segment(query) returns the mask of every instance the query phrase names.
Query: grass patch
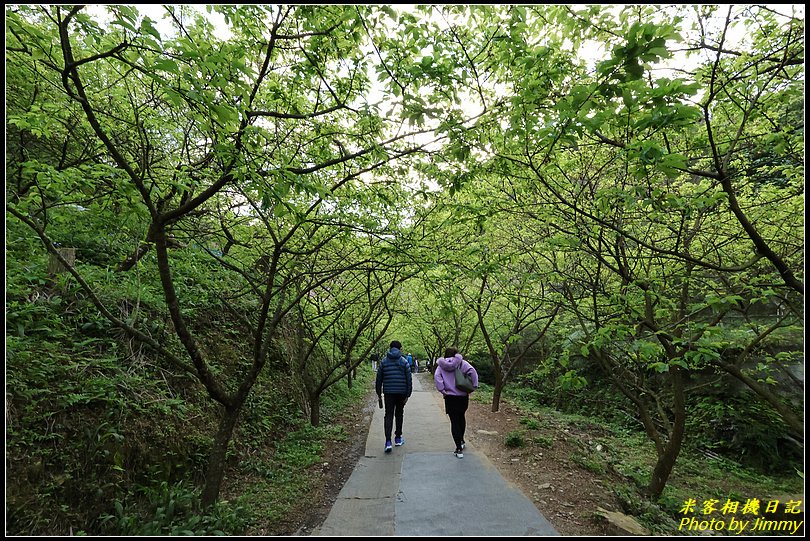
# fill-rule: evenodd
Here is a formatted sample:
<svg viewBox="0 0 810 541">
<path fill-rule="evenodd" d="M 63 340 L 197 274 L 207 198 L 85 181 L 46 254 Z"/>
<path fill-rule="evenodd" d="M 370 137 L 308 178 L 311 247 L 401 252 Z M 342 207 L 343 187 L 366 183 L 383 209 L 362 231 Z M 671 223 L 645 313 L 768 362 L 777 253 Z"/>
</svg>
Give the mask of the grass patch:
<svg viewBox="0 0 810 541">
<path fill-rule="evenodd" d="M 351 387 L 343 380 L 328 388 L 322 396 L 321 405 L 321 416 L 322 424 L 326 424 L 341 417 L 350 409 L 362 408 L 362 401 L 369 391 L 372 381 L 376 375 L 367 364 L 363 364 L 358 368 Z"/>
<path fill-rule="evenodd" d="M 603 474 L 607 472 L 604 462 L 599 457 L 589 454 L 579 452 L 572 454 L 571 461 L 577 464 L 584 469 L 596 474 Z"/>
<path fill-rule="evenodd" d="M 215 504 L 211 510 L 200 510 L 200 493 L 199 489 L 189 487 L 182 483 L 172 485 L 164 482 L 154 486 L 135 486 L 135 491 L 124 500 L 115 500 L 114 505 L 114 513 L 100 516 L 101 531 L 113 531 L 116 535 L 147 536 L 178 535 L 226 535 L 230 532 L 243 531 L 251 516 L 249 509 L 250 501 L 244 497 L 234 502 L 221 501 Z M 148 504 L 134 503 L 139 499 L 146 499 Z M 153 511 L 148 513 L 144 512 L 145 508 Z M 87 535 L 80 531 L 78 535 Z"/>
<path fill-rule="evenodd" d="M 541 447 L 549 449 L 553 446 L 554 439 L 550 437 L 538 435 L 532 438 L 532 443 Z"/>
<path fill-rule="evenodd" d="M 302 420 L 296 428 L 267 448 L 265 453 L 243 460 L 239 467 L 246 477 L 236 489 L 244 494 L 255 514 L 247 529 L 248 535 L 280 535 L 286 533 L 290 517 L 301 511 L 322 488 L 320 465 L 327 447 L 350 439 L 346 429 L 341 423 L 347 418 L 347 414 L 363 409 L 364 401 L 370 390 L 370 383 L 374 375 L 369 366 L 360 366 L 350 389 L 344 379 L 331 387 L 322 396 L 320 426 L 314 427 Z"/>
<path fill-rule="evenodd" d="M 540 423 L 536 419 L 528 417 L 522 417 L 519 422 L 527 427 L 527 429 L 531 429 L 535 430 L 540 428 Z"/>
<path fill-rule="evenodd" d="M 526 443 L 523 431 L 511 431 L 506 435 L 505 440 L 505 445 L 509 448 L 520 448 L 525 447 Z"/>
</svg>

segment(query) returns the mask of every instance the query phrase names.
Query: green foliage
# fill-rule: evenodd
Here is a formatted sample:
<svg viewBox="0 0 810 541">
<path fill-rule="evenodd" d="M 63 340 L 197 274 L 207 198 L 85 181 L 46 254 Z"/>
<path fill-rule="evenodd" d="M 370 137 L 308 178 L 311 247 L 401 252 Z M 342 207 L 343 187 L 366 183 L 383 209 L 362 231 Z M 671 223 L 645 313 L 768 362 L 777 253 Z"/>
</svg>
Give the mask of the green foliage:
<svg viewBox="0 0 810 541">
<path fill-rule="evenodd" d="M 571 456 L 571 460 L 586 470 L 596 474 L 603 474 L 606 472 L 606 468 L 602 460 L 594 454 L 590 453 L 577 452 Z"/>
<path fill-rule="evenodd" d="M 629 485 L 617 485 L 613 490 L 622 507 L 623 512 L 637 518 L 639 522 L 656 535 L 670 535 L 677 530 L 678 524 L 672 516 L 667 513 L 659 505 L 640 495 L 637 489 Z"/>
<path fill-rule="evenodd" d="M 479 377 L 479 384 L 484 383 L 490 385 L 494 385 L 495 381 L 494 365 L 493 364 L 490 355 L 479 354 L 477 355 L 465 356 L 475 367 Z"/>
<path fill-rule="evenodd" d="M 313 486 L 313 480 L 308 474 L 308 470 L 319 465 L 322 459 L 322 452 L 325 445 L 345 441 L 346 437 L 343 427 L 339 423 L 315 428 L 307 424 L 275 442 L 273 451 L 267 456 L 248 455 L 240 463 L 239 469 L 244 473 L 258 476 L 260 480 L 251 478 L 251 482 L 243 488 L 244 498 L 250 502 L 256 521 L 260 522 L 263 528 L 276 528 L 278 524 L 283 522 L 285 516 L 292 508 L 306 505 L 307 495 L 320 487 Z"/>
<path fill-rule="evenodd" d="M 319 458 L 322 448 L 322 444 L 321 440 L 324 434 L 324 429 L 307 426 L 300 430 L 292 433 L 286 438 L 279 443 L 276 452 L 276 458 L 283 467 L 294 471 L 307 468 L 316 462 Z M 339 433 L 340 427 L 333 427 L 332 430 L 337 430 Z"/>
<path fill-rule="evenodd" d="M 351 387 L 342 383 L 331 386 L 323 395 L 321 404 L 322 420 L 328 423 L 332 420 L 342 416 L 348 409 L 357 408 L 359 404 L 366 395 L 370 382 L 376 377 L 376 373 L 372 372 L 369 364 L 365 363 L 360 365 Z"/>
<path fill-rule="evenodd" d="M 537 435 L 532 438 L 532 443 L 541 447 L 546 448 L 550 448 L 554 445 L 554 440 L 552 437 Z"/>
<path fill-rule="evenodd" d="M 141 378 L 140 374 L 121 371 L 115 357 L 98 358 L 90 349 L 74 353 L 64 346 L 43 341 L 35 346 L 24 340 L 15 340 L 10 346 L 14 352 L 8 359 L 9 383 L 15 387 L 10 393 L 9 444 L 8 448 L 10 497 L 9 509 L 10 531 L 52 531 L 64 523 L 89 524 L 92 513 L 120 494 L 121 488 L 133 481 L 155 475 L 178 475 L 187 470 L 193 448 L 179 444 L 179 427 L 187 424 L 182 420 L 193 411 L 167 396 L 161 386 Z M 55 515 L 42 514 L 27 507 L 32 500 L 39 503 L 34 509 L 60 509 Z M 71 500 L 73 494 L 84 494 L 80 505 L 70 506 L 58 503 Z M 134 401 L 136 394 L 153 398 L 150 405 Z M 140 425 L 162 423 L 141 433 Z"/>
<path fill-rule="evenodd" d="M 505 445 L 510 448 L 523 448 L 526 444 L 525 437 L 523 431 L 511 431 L 506 435 L 505 440 Z"/>
<path fill-rule="evenodd" d="M 99 517 L 101 531 L 117 535 L 144 536 L 179 535 L 231 535 L 242 532 L 251 518 L 247 501 L 237 502 L 218 502 L 213 509 L 203 512 L 199 509 L 199 491 L 188 487 L 180 483 L 170 486 L 165 481 L 155 486 L 136 486 L 125 501 L 114 501 L 115 515 L 103 515 Z M 146 503 L 128 506 L 125 502 L 136 499 L 145 500 Z M 143 512 L 144 507 L 153 511 L 149 514 Z"/>
<path fill-rule="evenodd" d="M 109 324 L 71 280 L 50 278 L 45 271 L 44 253 L 33 249 L 26 258 L 20 256 L 27 248 L 22 236 L 9 245 L 9 261 L 6 376 L 9 393 L 7 433 L 8 531 L 45 534 L 79 529 L 87 533 L 156 535 L 186 532 L 235 534 L 241 532 L 247 519 L 243 509 L 225 505 L 209 515 L 199 513 L 199 489 L 191 488 L 204 473 L 212 443 L 211 406 L 198 387 Z M 160 311 L 160 299 L 146 273 L 111 274 L 97 267 L 82 263 L 84 276 L 100 285 L 99 296 L 124 319 L 159 339 L 165 336 L 165 314 Z M 284 410 L 285 394 L 272 387 L 251 397 L 256 411 L 269 413 L 262 424 L 248 420 L 246 433 L 257 434 L 255 442 L 288 432 L 286 428 L 299 414 L 295 408 Z M 212 342 L 223 346 L 233 342 L 232 328 L 220 320 L 216 302 L 197 306 L 197 325 L 210 329 Z M 179 273 L 200 284 L 209 268 L 188 266 Z"/>
<path fill-rule="evenodd" d="M 538 364 L 533 370 L 517 378 L 518 385 L 507 390 L 507 394 L 515 400 L 538 407 L 547 406 L 563 412 L 585 415 L 619 425 L 635 428 L 639 424 L 628 412 L 631 408 L 626 398 L 606 382 L 599 371 L 577 359 L 573 360 L 552 358 Z"/>
<path fill-rule="evenodd" d="M 795 442 L 773 408 L 758 401 L 749 393 L 742 393 L 734 396 L 712 395 L 702 397 L 691 407 L 687 422 L 689 431 L 692 435 L 691 444 L 697 448 L 710 449 L 744 465 L 766 473 L 778 473 L 783 474 L 790 471 L 802 461 L 802 449 Z"/>
<path fill-rule="evenodd" d="M 702 442 L 689 441 L 679 456 L 671 479 L 660 499 L 652 501 L 645 493 L 656 458 L 655 448 L 637 423 L 607 422 L 595 411 L 593 416 L 566 413 L 539 405 L 536 397 L 538 392 L 532 389 L 527 393 L 513 387 L 508 393 L 510 406 L 517 408 L 522 424 L 527 425 L 529 420 L 542 419 L 543 435 L 530 438 L 532 443 L 540 446 L 553 445 L 555 434 L 550 430 L 577 427 L 561 434 L 569 445 L 573 444 L 575 449 L 570 458 L 573 463 L 605 480 L 612 486 L 624 512 L 633 516 L 654 534 L 668 535 L 677 530 L 677 521 L 682 518 L 681 507 L 688 498 L 744 501 L 751 497 L 800 493 L 802 481 L 801 470 L 787 467 L 767 473 L 715 454 L 707 454 Z M 704 408 L 718 414 L 741 406 L 732 397 L 705 396 L 700 408 L 691 409 L 688 418 L 689 430 L 700 433 L 699 426 L 711 425 L 704 419 L 696 419 L 696 412 Z M 525 433 L 520 430 L 509 434 L 517 443 Z M 525 399 L 533 395 L 535 400 Z M 728 408 L 723 405 L 730 401 Z"/>
<path fill-rule="evenodd" d="M 266 381 L 262 378 L 260 391 L 249 395 L 244 406 L 243 421 L 245 429 L 239 431 L 240 441 L 250 446 L 259 447 L 270 441 L 274 441 L 283 437 L 291 427 L 300 427 L 304 421 L 301 416 L 301 410 L 293 399 L 285 394 L 283 388 L 278 381 Z"/>
<path fill-rule="evenodd" d="M 527 429 L 538 429 L 540 426 L 539 422 L 535 419 L 527 417 L 522 417 L 519 422 L 524 425 L 525 425 Z"/>
<path fill-rule="evenodd" d="M 414 352 L 458 345 L 473 358 L 483 385 L 473 398 L 490 397 L 497 368 L 514 378 L 522 368 L 492 365 L 490 347 L 506 362 L 526 361 L 527 371 L 505 395 L 522 403 L 596 416 L 622 430 L 637 429 L 639 415 L 609 376 L 636 387 L 639 398 L 655 397 L 656 427 L 669 427 L 673 374 L 692 375 L 747 351 L 755 367 L 744 372 L 778 396 L 783 394 L 775 367 L 800 359 L 803 339 L 804 143 L 803 19 L 756 6 L 734 7 L 730 15 L 744 32 L 739 44 L 729 42 L 712 6 L 424 6 L 396 11 L 388 6 L 212 6 L 229 28 L 226 38 L 193 6 L 168 7 L 182 27 L 167 31 L 129 5 L 74 9 L 57 5 L 8 5 L 7 82 L 7 532 L 17 535 L 61 534 L 103 515 L 111 533 L 236 533 L 241 510 L 196 520 L 191 486 L 202 478 L 218 411 L 199 383 L 114 325 L 69 275 L 50 276 L 37 228 L 58 246 L 77 249 L 76 269 L 109 312 L 186 362 L 188 357 L 168 316 L 167 299 L 175 296 L 205 366 L 226 392 L 251 387 L 228 455 L 261 476 L 275 517 L 300 494 L 297 471 L 316 465 L 323 441 L 343 435 L 306 428 L 298 393 L 308 379 L 312 390 L 345 337 L 316 340 L 335 305 L 358 308 L 341 316 L 345 336 L 362 316 L 360 307 L 387 305 Z M 791 471 L 801 455 L 777 413 L 748 396 L 704 395 L 689 386 L 687 441 L 728 457 L 716 467 Z M 256 321 L 288 313 L 315 298 L 299 320 L 319 357 L 305 372 L 288 357 L 276 354 L 258 375 L 249 368 L 261 336 Z M 370 375 L 363 370 L 351 391 L 338 381 L 323 395 L 323 420 L 331 421 L 357 400 Z M 167 234 L 172 291 L 166 296 L 156 266 L 155 234 Z M 424 154 L 400 128 L 436 129 L 439 137 Z M 642 484 L 651 464 L 630 459 L 615 468 Z M 373 85 L 369 73 L 379 81 L 389 112 L 365 101 Z M 607 53 L 596 61 L 579 57 L 586 39 Z M 390 279 L 390 304 L 365 294 Z M 128 271 L 114 270 L 142 247 L 146 254 Z M 278 24 L 267 47 L 267 20 Z M 703 33 L 693 38 L 685 13 Z M 674 57 L 676 50 L 697 51 L 693 58 Z"/>
</svg>

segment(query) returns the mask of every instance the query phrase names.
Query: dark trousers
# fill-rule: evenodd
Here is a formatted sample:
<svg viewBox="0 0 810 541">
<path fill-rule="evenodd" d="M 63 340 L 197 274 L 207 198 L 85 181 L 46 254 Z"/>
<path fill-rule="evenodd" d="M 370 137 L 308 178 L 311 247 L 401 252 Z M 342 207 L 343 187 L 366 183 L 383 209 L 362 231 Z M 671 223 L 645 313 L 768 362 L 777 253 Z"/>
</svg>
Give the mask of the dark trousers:
<svg viewBox="0 0 810 541">
<path fill-rule="evenodd" d="M 392 440 L 391 435 L 394 422 L 394 418 L 396 418 L 396 425 L 395 436 L 402 436 L 404 408 L 407 396 L 403 394 L 384 394 L 385 415 L 384 416 L 384 428 L 386 440 Z"/>
<path fill-rule="evenodd" d="M 461 444 L 464 440 L 464 436 L 466 428 L 466 423 L 465 414 L 468 408 L 469 400 L 469 396 L 463 396 L 445 395 L 445 410 L 450 419 L 451 425 L 451 433 L 457 449 L 461 448 Z"/>
</svg>

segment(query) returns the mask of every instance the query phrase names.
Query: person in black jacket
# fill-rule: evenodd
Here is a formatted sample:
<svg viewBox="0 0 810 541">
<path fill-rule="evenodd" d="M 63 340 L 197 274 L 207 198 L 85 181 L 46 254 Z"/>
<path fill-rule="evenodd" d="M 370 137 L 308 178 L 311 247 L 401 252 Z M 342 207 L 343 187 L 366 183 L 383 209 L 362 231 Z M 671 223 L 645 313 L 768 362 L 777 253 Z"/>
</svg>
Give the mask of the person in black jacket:
<svg viewBox="0 0 810 541">
<path fill-rule="evenodd" d="M 385 445 L 385 452 L 389 454 L 392 450 L 391 435 L 395 417 L 396 425 L 394 444 L 399 447 L 405 443 L 402 434 L 404 411 L 404 407 L 412 392 L 412 374 L 407 361 L 402 355 L 401 350 L 402 346 L 399 341 L 393 340 L 390 345 L 390 349 L 381 363 L 377 372 L 376 383 L 376 392 L 379 398 L 384 394 L 385 413 L 384 417 Z"/>
</svg>

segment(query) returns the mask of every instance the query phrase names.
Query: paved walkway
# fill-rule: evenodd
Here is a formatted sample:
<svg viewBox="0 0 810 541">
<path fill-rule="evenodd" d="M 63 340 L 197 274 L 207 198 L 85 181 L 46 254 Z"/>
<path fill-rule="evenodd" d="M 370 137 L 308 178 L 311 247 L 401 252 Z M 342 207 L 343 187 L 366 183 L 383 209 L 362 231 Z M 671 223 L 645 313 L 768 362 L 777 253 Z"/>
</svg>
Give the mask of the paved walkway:
<svg viewBox="0 0 810 541">
<path fill-rule="evenodd" d="M 406 443 L 387 455 L 383 451 L 384 438 L 383 423 L 384 410 L 375 408 L 366 445 L 365 456 L 361 458 L 338 496 L 330 513 L 320 528 L 312 533 L 317 536 L 437 536 L 476 535 L 495 536 L 560 535 L 519 489 L 506 481 L 484 455 L 468 444 L 461 460 L 454 456 L 449 419 L 444 412 L 443 400 L 430 383 L 429 375 L 421 374 L 414 378 L 413 394 L 405 407 L 403 434 Z M 468 419 L 468 430 L 476 429 Z"/>
</svg>

